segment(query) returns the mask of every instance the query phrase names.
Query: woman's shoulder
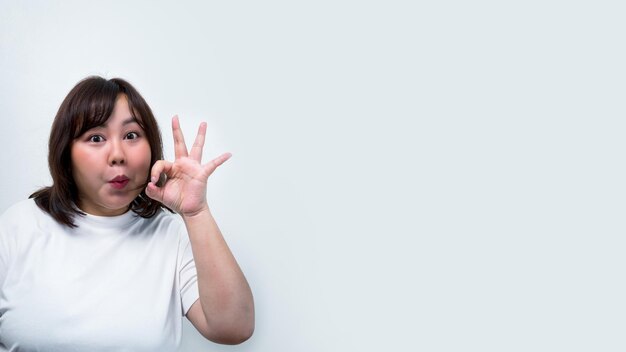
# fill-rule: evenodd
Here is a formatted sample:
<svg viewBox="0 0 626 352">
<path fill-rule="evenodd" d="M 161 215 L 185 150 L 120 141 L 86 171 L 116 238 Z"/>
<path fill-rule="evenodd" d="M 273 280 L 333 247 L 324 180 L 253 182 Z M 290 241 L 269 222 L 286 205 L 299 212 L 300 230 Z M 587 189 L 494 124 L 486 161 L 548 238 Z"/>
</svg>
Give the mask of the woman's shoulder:
<svg viewBox="0 0 626 352">
<path fill-rule="evenodd" d="M 45 216 L 45 213 L 38 207 L 33 199 L 25 199 L 15 203 L 5 210 L 0 217 L 0 223 L 11 222 L 34 221 L 42 216 Z"/>
<path fill-rule="evenodd" d="M 53 219 L 40 209 L 38 207 L 33 199 L 26 199 L 13 204 L 0 215 L 0 245 L 6 246 L 10 243 L 14 243 L 14 241 L 28 243 L 40 229 L 49 229 L 55 226 Z"/>
</svg>

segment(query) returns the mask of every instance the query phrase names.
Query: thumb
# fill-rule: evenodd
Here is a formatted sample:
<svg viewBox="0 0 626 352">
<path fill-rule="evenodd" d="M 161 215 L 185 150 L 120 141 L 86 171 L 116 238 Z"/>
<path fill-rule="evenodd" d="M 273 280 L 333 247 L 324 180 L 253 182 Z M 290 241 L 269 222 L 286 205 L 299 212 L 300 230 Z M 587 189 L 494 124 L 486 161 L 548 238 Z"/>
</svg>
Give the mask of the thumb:
<svg viewBox="0 0 626 352">
<path fill-rule="evenodd" d="M 162 203 L 164 193 L 164 189 L 156 186 L 153 182 L 149 182 L 145 190 L 146 195 L 152 199 Z"/>
</svg>

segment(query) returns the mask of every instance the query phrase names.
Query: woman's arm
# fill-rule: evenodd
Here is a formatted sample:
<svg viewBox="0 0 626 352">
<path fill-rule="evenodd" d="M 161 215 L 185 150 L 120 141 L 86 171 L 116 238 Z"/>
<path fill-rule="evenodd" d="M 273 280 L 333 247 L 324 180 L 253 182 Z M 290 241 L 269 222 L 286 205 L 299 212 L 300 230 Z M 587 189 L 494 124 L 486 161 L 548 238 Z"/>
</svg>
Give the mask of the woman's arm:
<svg viewBox="0 0 626 352">
<path fill-rule="evenodd" d="M 196 268 L 200 299 L 194 303 L 186 315 L 190 321 L 202 335 L 213 342 L 225 344 L 239 344 L 249 339 L 254 330 L 254 304 L 251 290 L 244 275 L 226 243 L 211 213 L 208 208 L 194 215 L 183 217 L 189 236 Z"/>
<path fill-rule="evenodd" d="M 195 302 L 187 313 L 187 317 L 202 335 L 214 342 L 229 344 L 241 343 L 252 335 L 254 328 L 254 305 L 251 290 L 243 274 L 225 241 L 209 209 L 206 193 L 208 178 L 220 165 L 230 158 L 230 153 L 224 154 L 204 165 L 201 164 L 203 146 L 207 127 L 205 123 L 201 124 L 193 146 L 188 152 L 177 116 L 172 119 L 175 153 L 175 162 L 160 160 L 156 162 L 151 171 L 151 181 L 146 188 L 147 195 L 179 213 L 182 217 L 187 229 L 196 267 L 200 299 Z M 161 174 L 166 174 L 167 181 L 160 187 L 156 185 Z"/>
</svg>

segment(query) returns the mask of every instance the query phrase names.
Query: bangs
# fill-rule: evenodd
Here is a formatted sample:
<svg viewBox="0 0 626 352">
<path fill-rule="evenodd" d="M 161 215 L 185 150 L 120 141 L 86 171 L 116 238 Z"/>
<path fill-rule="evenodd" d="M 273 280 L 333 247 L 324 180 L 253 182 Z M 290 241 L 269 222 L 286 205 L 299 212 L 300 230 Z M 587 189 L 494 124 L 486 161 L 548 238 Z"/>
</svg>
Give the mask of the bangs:
<svg viewBox="0 0 626 352">
<path fill-rule="evenodd" d="M 107 121 L 114 111 L 116 100 L 121 92 L 117 85 L 111 82 L 106 82 L 109 84 L 88 87 L 84 93 L 75 103 L 71 110 L 75 117 L 70 119 L 73 123 L 71 130 L 73 131 L 72 139 L 76 139 L 87 131 L 95 127 L 102 126 Z"/>
<path fill-rule="evenodd" d="M 141 115 L 135 107 L 133 103 L 133 99 L 127 94 L 123 92 L 122 94 L 126 96 L 129 109 L 131 113 L 131 115 L 143 130 L 146 131 L 146 127 L 143 120 Z"/>
</svg>

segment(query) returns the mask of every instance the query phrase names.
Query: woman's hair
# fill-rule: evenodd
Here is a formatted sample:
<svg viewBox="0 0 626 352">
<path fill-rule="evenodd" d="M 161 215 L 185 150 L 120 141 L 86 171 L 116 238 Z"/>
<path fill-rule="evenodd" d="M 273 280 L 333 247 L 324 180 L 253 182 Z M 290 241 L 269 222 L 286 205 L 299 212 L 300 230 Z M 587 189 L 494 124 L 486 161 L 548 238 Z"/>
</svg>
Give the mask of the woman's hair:
<svg viewBox="0 0 626 352">
<path fill-rule="evenodd" d="M 49 141 L 48 163 L 53 182 L 52 186 L 43 188 L 30 195 L 41 209 L 49 214 L 59 223 L 72 227 L 76 227 L 73 220 L 75 215 L 86 215 L 75 206 L 78 202 L 78 190 L 72 172 L 71 147 L 74 140 L 90 129 L 104 124 L 110 117 L 114 109 L 117 98 L 121 93 L 127 97 L 129 109 L 142 128 L 149 143 L 151 152 L 151 167 L 158 160 L 163 159 L 162 142 L 159 128 L 151 109 L 135 88 L 125 80 L 117 78 L 107 80 L 97 76 L 91 76 L 82 80 L 71 90 L 62 103 L 52 125 Z M 144 189 L 130 205 L 130 209 L 141 217 L 148 218 L 153 216 L 162 208 L 167 208 L 162 204 L 146 196 Z"/>
</svg>

